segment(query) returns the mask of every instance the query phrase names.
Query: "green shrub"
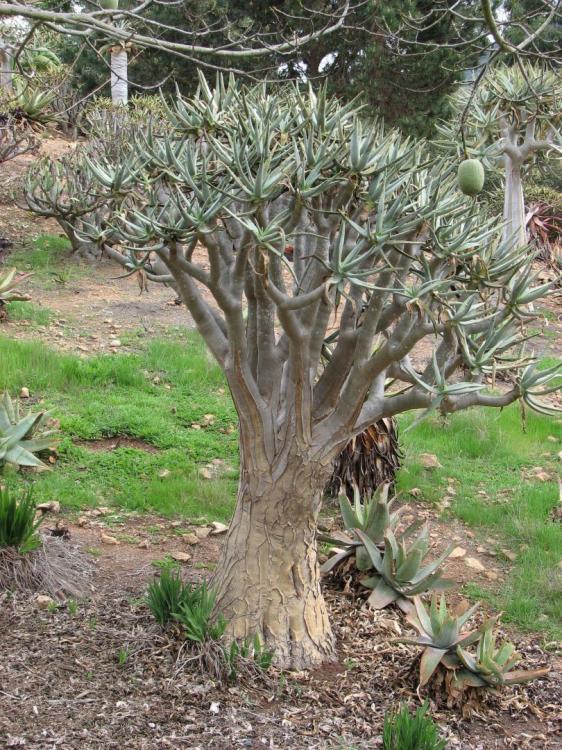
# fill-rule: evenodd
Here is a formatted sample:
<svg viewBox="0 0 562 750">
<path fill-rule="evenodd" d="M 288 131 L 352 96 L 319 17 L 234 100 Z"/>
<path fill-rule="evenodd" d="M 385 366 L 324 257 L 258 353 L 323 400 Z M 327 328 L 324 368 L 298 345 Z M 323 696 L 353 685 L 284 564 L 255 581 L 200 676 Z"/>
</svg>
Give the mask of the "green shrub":
<svg viewBox="0 0 562 750">
<path fill-rule="evenodd" d="M 25 552 L 35 548 L 39 543 L 37 532 L 38 527 L 41 521 L 36 519 L 36 504 L 33 499 L 31 488 L 27 489 L 19 499 L 6 488 L 0 488 L 0 549 L 10 547 L 15 548 L 21 552 Z"/>
<path fill-rule="evenodd" d="M 427 714 L 428 706 L 427 701 L 423 706 L 418 708 L 413 716 L 409 712 L 408 707 L 404 705 L 397 712 L 385 715 L 383 734 L 383 750 L 446 750 L 446 741 L 438 738 L 438 728 L 431 718 Z"/>
</svg>

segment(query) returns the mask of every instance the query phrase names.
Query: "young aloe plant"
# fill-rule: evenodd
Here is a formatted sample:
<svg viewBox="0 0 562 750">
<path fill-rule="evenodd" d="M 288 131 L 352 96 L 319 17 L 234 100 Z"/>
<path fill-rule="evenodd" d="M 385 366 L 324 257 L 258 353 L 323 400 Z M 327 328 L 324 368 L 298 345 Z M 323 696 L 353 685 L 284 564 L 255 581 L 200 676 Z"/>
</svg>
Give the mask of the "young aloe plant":
<svg viewBox="0 0 562 750">
<path fill-rule="evenodd" d="M 354 500 L 352 505 L 345 494 L 339 495 L 339 501 L 342 518 L 346 531 L 352 533 L 357 529 L 365 533 L 374 544 L 381 544 L 387 531 L 395 528 L 401 509 L 391 512 L 394 499 L 388 499 L 390 484 L 386 483 L 379 486 L 368 501 L 362 502 L 358 487 L 354 485 Z M 322 537 L 323 540 L 345 545 L 345 549 L 330 558 L 322 567 L 322 572 L 328 572 L 348 557 L 355 554 L 356 566 L 358 570 L 364 572 L 370 570 L 373 566 L 369 555 L 364 545 L 345 533 L 332 537 Z"/>
<path fill-rule="evenodd" d="M 15 288 L 32 274 L 27 273 L 16 278 L 17 270 L 14 268 L 4 273 L 0 273 L 0 308 L 12 301 L 28 301 L 31 297 L 28 295 L 15 291 Z"/>
<path fill-rule="evenodd" d="M 19 404 L 13 402 L 8 393 L 4 393 L 0 405 L 0 471 L 6 463 L 17 467 L 26 466 L 44 470 L 50 468 L 33 454 L 52 448 L 55 442 L 54 431 L 44 429 L 49 418 L 49 412 L 30 413 L 22 417 L 20 413 Z"/>
<path fill-rule="evenodd" d="M 398 642 L 421 646 L 425 648 L 420 661 L 420 687 L 426 685 L 447 653 L 459 646 L 465 646 L 475 643 L 481 636 L 481 630 L 463 631 L 463 627 L 479 607 L 479 602 L 463 613 L 453 611 L 449 613 L 443 594 L 438 605 L 435 593 L 427 609 L 419 597 L 414 597 L 415 612 L 409 613 L 407 617 L 408 622 L 415 627 L 419 634 L 418 638 L 401 638 Z"/>
<path fill-rule="evenodd" d="M 369 605 L 376 609 L 381 609 L 395 601 L 402 609 L 409 611 L 412 607 L 406 600 L 424 592 L 442 590 L 451 586 L 453 582 L 442 578 L 440 567 L 452 551 L 454 544 L 450 546 L 437 560 L 422 566 L 423 561 L 429 549 L 429 531 L 426 523 L 415 540 L 407 547 L 407 540 L 419 526 L 414 522 L 397 540 L 392 531 L 386 531 L 384 538 L 384 553 L 382 554 L 377 547 L 364 532 L 356 529 L 356 534 L 363 543 L 369 555 L 376 573 L 374 576 L 362 580 L 363 585 L 373 590 L 368 600 Z"/>
<path fill-rule="evenodd" d="M 494 689 L 506 685 L 524 683 L 548 674 L 549 668 L 534 670 L 520 670 L 512 671 L 513 667 L 521 660 L 521 656 L 515 650 L 514 644 L 506 641 L 496 648 L 496 639 L 493 629 L 494 621 L 488 621 L 481 630 L 481 636 L 477 646 L 475 655 L 468 652 L 459 644 L 456 649 L 456 659 L 447 657 L 444 661 L 445 665 L 452 669 L 463 667 L 454 674 L 453 687 L 460 691 L 467 687 L 482 687 Z"/>
</svg>

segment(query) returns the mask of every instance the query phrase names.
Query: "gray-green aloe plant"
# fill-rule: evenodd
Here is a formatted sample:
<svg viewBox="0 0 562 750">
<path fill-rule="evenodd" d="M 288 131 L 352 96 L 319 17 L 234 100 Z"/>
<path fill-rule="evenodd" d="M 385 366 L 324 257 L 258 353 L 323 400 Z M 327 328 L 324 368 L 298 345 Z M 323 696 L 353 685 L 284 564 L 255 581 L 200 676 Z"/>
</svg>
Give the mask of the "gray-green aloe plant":
<svg viewBox="0 0 562 750">
<path fill-rule="evenodd" d="M 533 402 L 553 381 L 537 382 L 537 372 L 519 376 L 529 362 L 517 352 L 524 339 L 529 296 L 548 296 L 552 287 L 537 285 L 529 271 L 532 260 L 527 250 L 505 243 L 500 223 L 483 215 L 477 203 L 456 188 L 457 159 L 433 159 L 425 143 L 416 143 L 363 118 L 357 103 L 343 104 L 320 90 L 293 84 L 270 89 L 265 83 L 249 87 L 219 78 L 214 89 L 202 78 L 197 95 L 169 106 L 170 132 L 162 134 L 149 129 L 134 138 L 130 149 L 109 159 L 90 154 L 82 160 L 101 197 L 111 197 L 111 212 L 94 211 L 80 229 L 81 236 L 96 243 L 131 273 L 151 273 L 157 260 L 165 270 L 161 280 L 172 281 L 194 322 L 225 375 L 238 414 L 241 465 L 238 501 L 214 578 L 217 606 L 229 622 L 226 637 L 243 639 L 257 633 L 278 664 L 302 669 L 334 656 L 334 641 L 320 585 L 316 530 L 323 492 L 334 458 L 352 437 L 381 418 L 413 410 L 435 408 L 444 414 L 475 406 L 505 407 L 533 392 Z M 423 581 L 436 582 L 435 569 L 404 576 L 405 595 L 414 595 Z M 424 339 L 436 350 L 431 362 L 413 367 L 408 355 Z M 506 388 L 496 392 L 485 379 L 490 369 L 508 363 Z M 335 332 L 330 360 L 323 358 L 324 341 Z M 504 332 L 499 342 L 486 337 L 497 328 Z M 386 540 L 394 555 L 392 536 Z"/>
<path fill-rule="evenodd" d="M 419 523 L 414 523 L 403 532 L 397 539 L 392 531 L 386 531 L 384 537 L 384 553 L 380 552 L 379 548 L 361 530 L 356 530 L 356 534 L 363 543 L 370 558 L 375 574 L 361 580 L 362 584 L 373 591 L 367 600 L 369 605 L 375 609 L 381 609 L 395 602 L 408 613 L 412 607 L 410 600 L 421 593 L 446 589 L 453 585 L 452 581 L 442 578 L 442 565 L 454 548 L 454 544 L 450 545 L 435 561 L 423 563 L 429 549 L 429 527 L 425 523 L 416 538 L 409 544 L 409 540 L 419 528 Z"/>
<path fill-rule="evenodd" d="M 420 646 L 424 648 L 420 663 L 420 687 L 426 685 L 445 656 L 450 652 L 454 653 L 457 646 L 465 647 L 476 642 L 481 636 L 481 629 L 463 631 L 463 627 L 469 620 L 479 607 L 478 603 L 463 611 L 457 611 L 449 612 L 444 595 L 437 604 L 437 595 L 433 594 L 429 608 L 424 605 L 420 597 L 414 597 L 415 612 L 408 613 L 407 618 L 408 622 L 414 626 L 420 635 L 416 638 L 400 638 L 399 642 Z"/>
<path fill-rule="evenodd" d="M 358 570 L 363 572 L 372 568 L 372 561 L 364 545 L 355 539 L 354 531 L 358 529 L 364 532 L 371 541 L 376 544 L 383 544 L 384 534 L 389 530 L 393 530 L 397 524 L 401 509 L 391 512 L 395 498 L 388 499 L 390 485 L 386 483 L 378 487 L 371 497 L 363 503 L 358 487 L 354 486 L 354 500 L 353 505 L 344 493 L 338 499 L 345 529 L 348 534 L 340 533 L 336 535 L 328 536 L 322 535 L 320 540 L 334 543 L 340 548 L 343 544 L 345 548 L 330 557 L 322 566 L 321 571 L 326 574 L 350 556 L 355 555 L 355 564 Z"/>
<path fill-rule="evenodd" d="M 45 470 L 50 467 L 34 454 L 52 449 L 56 443 L 55 431 L 48 429 L 49 413 L 45 412 L 22 414 L 19 403 L 12 400 L 6 391 L 0 402 L 0 471 L 7 464 L 17 467 L 30 467 L 40 470 Z"/>
<path fill-rule="evenodd" d="M 496 636 L 493 630 L 495 620 L 489 620 L 480 629 L 475 653 L 470 653 L 465 647 L 466 643 L 457 645 L 455 654 L 447 654 L 442 661 L 449 669 L 453 670 L 453 677 L 450 688 L 453 693 L 460 694 L 468 687 L 484 688 L 494 690 L 509 685 L 524 683 L 545 676 L 549 671 L 549 667 L 532 670 L 513 670 L 514 666 L 520 662 L 522 657 L 516 652 L 514 644 L 506 640 L 497 647 Z"/>
</svg>

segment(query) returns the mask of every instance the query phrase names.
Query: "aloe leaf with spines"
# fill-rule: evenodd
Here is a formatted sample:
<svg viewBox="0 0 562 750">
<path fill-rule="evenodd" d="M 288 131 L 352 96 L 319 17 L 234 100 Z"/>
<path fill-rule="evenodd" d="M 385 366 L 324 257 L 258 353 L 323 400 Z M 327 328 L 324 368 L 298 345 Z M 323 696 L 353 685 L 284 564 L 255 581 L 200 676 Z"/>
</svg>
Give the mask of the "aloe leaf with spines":
<svg viewBox="0 0 562 750">
<path fill-rule="evenodd" d="M 364 572 L 372 568 L 372 563 L 364 545 L 355 543 L 353 532 L 357 529 L 362 530 L 374 544 L 379 544 L 383 543 L 385 531 L 395 528 L 398 521 L 401 509 L 391 512 L 395 498 L 388 499 L 391 484 L 385 483 L 378 487 L 369 499 L 362 501 L 358 487 L 354 486 L 354 499 L 352 504 L 345 494 L 341 494 L 338 499 L 343 522 L 348 538 L 343 535 L 339 538 L 321 535 L 320 540 L 334 543 L 339 547 L 343 541 L 347 548 L 344 552 L 338 553 L 323 564 L 321 572 L 327 573 L 349 556 L 355 555 L 355 564 L 358 570 Z"/>
<path fill-rule="evenodd" d="M 0 272 L 0 313 L 2 312 L 2 308 L 6 306 L 11 302 L 18 301 L 27 301 L 31 299 L 30 295 L 15 289 L 33 274 L 28 273 L 17 275 L 17 269 L 13 268 L 4 272 Z"/>
<path fill-rule="evenodd" d="M 51 468 L 34 454 L 52 450 L 57 442 L 54 430 L 47 429 L 50 418 L 49 412 L 43 411 L 35 414 L 31 413 L 21 416 L 19 401 L 13 402 L 9 395 L 6 391 L 0 402 L 0 470 L 7 464 L 17 467 L 34 468 L 38 470 L 47 470 Z"/>
<path fill-rule="evenodd" d="M 442 594 L 438 605 L 437 595 L 433 594 L 430 605 L 427 609 L 418 595 L 413 598 L 415 612 L 411 611 L 407 614 L 407 620 L 418 631 L 419 636 L 415 638 L 399 638 L 397 642 L 420 646 L 424 648 L 420 661 L 420 676 L 419 683 L 420 687 L 427 684 L 447 653 L 454 652 L 457 646 L 464 647 L 476 642 L 481 636 L 481 630 L 463 631 L 463 627 L 478 609 L 478 603 L 464 611 L 454 610 L 451 614 L 447 607 L 445 598 Z"/>
<path fill-rule="evenodd" d="M 453 585 L 452 581 L 442 578 L 441 566 L 454 548 L 454 544 L 450 545 L 435 561 L 422 565 L 424 559 L 429 549 L 429 529 L 425 523 L 417 537 L 408 545 L 408 540 L 418 527 L 417 523 L 412 525 L 397 539 L 392 531 L 387 531 L 384 536 L 384 553 L 360 530 L 355 530 L 356 534 L 365 547 L 376 573 L 362 580 L 362 585 L 373 590 L 367 600 L 369 605 L 375 609 L 381 609 L 394 602 L 407 611 L 411 609 L 411 603 L 407 601 L 421 593 L 446 589 Z"/>
<path fill-rule="evenodd" d="M 454 676 L 452 684 L 454 690 L 461 691 L 467 687 L 478 687 L 496 689 L 504 686 L 525 683 L 544 676 L 549 672 L 549 668 L 545 668 L 533 670 L 514 670 L 513 667 L 521 661 L 521 655 L 516 652 L 514 644 L 506 640 L 497 647 L 493 628 L 496 621 L 490 620 L 483 625 L 474 655 L 466 650 L 461 643 L 456 646 L 456 660 L 452 658 L 443 661 L 449 668 L 454 670 Z"/>
</svg>

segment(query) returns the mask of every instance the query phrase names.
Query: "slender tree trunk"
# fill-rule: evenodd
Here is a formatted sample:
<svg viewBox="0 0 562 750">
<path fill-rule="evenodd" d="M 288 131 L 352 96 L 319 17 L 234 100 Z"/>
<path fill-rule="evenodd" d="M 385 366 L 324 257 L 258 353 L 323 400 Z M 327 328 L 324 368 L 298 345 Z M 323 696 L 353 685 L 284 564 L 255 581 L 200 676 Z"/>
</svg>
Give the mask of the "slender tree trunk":
<svg viewBox="0 0 562 750">
<path fill-rule="evenodd" d="M 504 155 L 505 175 L 505 187 L 504 210 L 503 217 L 505 224 L 503 232 L 504 241 L 512 238 L 516 247 L 521 247 L 527 243 L 527 234 L 526 230 L 523 186 L 521 170 L 521 161 L 505 153 Z"/>
<path fill-rule="evenodd" d="M 283 470 L 253 465 L 242 457 L 241 477 L 237 504 L 214 581 L 217 592 L 217 607 L 229 621 L 229 634 L 231 638 L 241 639 L 258 634 L 267 647 L 274 650 L 276 664 L 286 668 L 308 668 L 334 657 L 334 643 L 325 603 L 320 588 L 320 577 L 317 559 L 316 526 L 321 503 L 322 488 L 326 481 L 326 469 L 306 463 L 301 456 L 293 453 L 285 461 Z"/>
<path fill-rule="evenodd" d="M 7 46 L 3 44 L 2 40 L 0 38 L 0 91 L 4 90 L 10 92 L 12 91 L 13 72 L 12 67 L 11 55 Z"/>
<path fill-rule="evenodd" d="M 119 46 L 111 48 L 111 59 L 110 63 L 111 71 L 111 95 L 113 104 L 126 106 L 128 102 L 128 54 L 125 48 Z"/>
</svg>

